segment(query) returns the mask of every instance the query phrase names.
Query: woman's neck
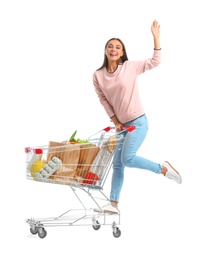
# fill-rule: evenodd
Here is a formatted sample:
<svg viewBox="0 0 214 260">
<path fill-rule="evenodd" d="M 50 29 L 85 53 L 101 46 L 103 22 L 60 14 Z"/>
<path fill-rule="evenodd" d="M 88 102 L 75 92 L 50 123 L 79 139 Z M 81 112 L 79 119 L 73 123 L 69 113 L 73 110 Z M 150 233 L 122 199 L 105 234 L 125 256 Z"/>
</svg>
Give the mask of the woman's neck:
<svg viewBox="0 0 214 260">
<path fill-rule="evenodd" d="M 118 65 L 119 64 L 115 62 L 113 63 L 108 64 L 107 71 L 111 73 L 115 72 L 117 69 Z"/>
</svg>

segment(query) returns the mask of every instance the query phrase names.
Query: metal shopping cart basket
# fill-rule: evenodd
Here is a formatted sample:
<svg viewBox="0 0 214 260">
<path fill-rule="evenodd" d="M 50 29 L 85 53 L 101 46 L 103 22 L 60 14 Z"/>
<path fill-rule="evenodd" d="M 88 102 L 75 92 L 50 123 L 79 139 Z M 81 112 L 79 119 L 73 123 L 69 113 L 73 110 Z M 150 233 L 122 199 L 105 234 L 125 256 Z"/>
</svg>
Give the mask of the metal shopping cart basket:
<svg viewBox="0 0 214 260">
<path fill-rule="evenodd" d="M 119 209 L 117 214 L 102 211 L 103 204 L 109 202 L 108 197 L 104 194 L 103 189 L 105 183 L 112 164 L 112 160 L 116 150 L 120 147 L 124 139 L 123 132 L 127 131 L 130 132 L 134 130 L 135 126 L 123 127 L 122 132 L 116 132 L 114 127 L 108 127 L 91 136 L 88 143 L 78 144 L 49 142 L 47 146 L 29 147 L 25 148 L 26 158 L 26 175 L 27 179 L 40 182 L 57 184 L 69 186 L 77 199 L 81 205 L 81 209 L 70 209 L 56 217 L 44 218 L 30 218 L 25 220 L 30 226 L 30 232 L 34 235 L 38 234 L 39 238 L 44 238 L 47 234 L 46 227 L 63 226 L 92 225 L 94 230 L 99 230 L 102 225 L 111 225 L 114 237 L 120 237 L 121 232 L 118 226 L 120 223 L 120 213 Z M 90 206 L 89 208 L 80 196 L 78 192 L 82 192 L 90 198 Z"/>
</svg>

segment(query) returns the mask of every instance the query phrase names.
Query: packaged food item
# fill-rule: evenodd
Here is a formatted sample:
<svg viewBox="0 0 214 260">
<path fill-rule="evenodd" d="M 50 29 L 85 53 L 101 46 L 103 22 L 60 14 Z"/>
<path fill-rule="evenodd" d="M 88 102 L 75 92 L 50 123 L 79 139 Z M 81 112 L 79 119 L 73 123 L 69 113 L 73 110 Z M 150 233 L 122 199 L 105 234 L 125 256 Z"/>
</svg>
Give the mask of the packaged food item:
<svg viewBox="0 0 214 260">
<path fill-rule="evenodd" d="M 41 153 L 37 153 L 33 154 L 33 155 L 30 160 L 28 164 L 27 169 L 28 170 L 30 171 L 30 169 L 33 163 L 34 164 L 37 160 L 41 160 L 42 158 L 42 151 L 41 149 Z"/>
<path fill-rule="evenodd" d="M 98 153 L 100 149 L 101 148 L 94 145 L 88 144 L 82 144 L 80 147 L 80 154 L 78 164 L 78 166 L 76 170 L 76 175 L 84 179 Z"/>
<path fill-rule="evenodd" d="M 96 175 L 96 174 L 92 172 L 88 172 L 85 177 L 84 181 L 82 182 L 85 184 L 89 184 L 96 185 L 96 184 L 99 179 L 98 175 Z"/>
<path fill-rule="evenodd" d="M 38 160 L 34 163 L 31 166 L 30 170 L 32 177 L 36 180 L 40 180 L 40 181 L 44 180 L 48 178 L 60 168 L 62 164 L 62 162 L 59 158 L 55 157 L 53 157 L 52 160 L 49 161 L 48 164 L 44 164 L 44 162 L 40 160 Z"/>
<path fill-rule="evenodd" d="M 40 170 L 40 169 L 44 168 L 44 164 L 42 160 L 36 160 L 35 162 L 31 164 L 30 168 L 30 172 L 33 173 L 39 172 Z"/>
</svg>

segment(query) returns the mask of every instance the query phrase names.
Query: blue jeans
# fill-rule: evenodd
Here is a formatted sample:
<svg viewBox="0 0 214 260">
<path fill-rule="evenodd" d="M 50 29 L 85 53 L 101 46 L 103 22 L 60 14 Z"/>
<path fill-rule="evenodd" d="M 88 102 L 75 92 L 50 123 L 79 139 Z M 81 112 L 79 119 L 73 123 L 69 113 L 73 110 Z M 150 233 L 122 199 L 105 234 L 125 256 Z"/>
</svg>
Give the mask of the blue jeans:
<svg viewBox="0 0 214 260">
<path fill-rule="evenodd" d="M 133 125 L 136 127 L 134 131 L 130 132 L 122 132 L 124 139 L 123 143 L 117 145 L 115 153 L 113 160 L 113 172 L 111 184 L 110 200 L 113 201 L 119 202 L 120 193 L 121 191 L 124 179 L 124 171 L 125 167 L 137 168 L 151 171 L 155 173 L 160 173 L 162 168 L 160 164 L 157 163 L 137 155 L 136 154 L 138 150 L 143 142 L 146 136 L 148 129 L 148 121 L 146 115 L 144 115 L 134 120 L 124 124 L 126 126 Z"/>
</svg>

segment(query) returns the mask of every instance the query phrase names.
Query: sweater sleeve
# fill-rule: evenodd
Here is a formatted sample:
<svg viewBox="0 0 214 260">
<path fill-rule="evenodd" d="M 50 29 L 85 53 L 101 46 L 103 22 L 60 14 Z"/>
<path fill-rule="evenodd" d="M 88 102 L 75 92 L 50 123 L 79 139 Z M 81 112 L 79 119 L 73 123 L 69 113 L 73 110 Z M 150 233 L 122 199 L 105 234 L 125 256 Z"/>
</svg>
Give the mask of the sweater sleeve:
<svg viewBox="0 0 214 260">
<path fill-rule="evenodd" d="M 94 72 L 93 77 L 93 83 L 95 88 L 95 92 L 96 92 L 100 101 L 100 102 L 104 108 L 106 112 L 110 118 L 115 115 L 113 107 L 111 106 L 103 92 L 100 87 L 97 79 L 96 72 Z"/>
<path fill-rule="evenodd" d="M 154 52 L 152 58 L 149 58 L 140 62 L 136 62 L 136 71 L 138 75 L 145 72 L 145 71 L 150 70 L 158 66 L 161 62 L 161 50 L 154 50 Z"/>
</svg>

